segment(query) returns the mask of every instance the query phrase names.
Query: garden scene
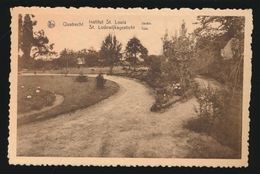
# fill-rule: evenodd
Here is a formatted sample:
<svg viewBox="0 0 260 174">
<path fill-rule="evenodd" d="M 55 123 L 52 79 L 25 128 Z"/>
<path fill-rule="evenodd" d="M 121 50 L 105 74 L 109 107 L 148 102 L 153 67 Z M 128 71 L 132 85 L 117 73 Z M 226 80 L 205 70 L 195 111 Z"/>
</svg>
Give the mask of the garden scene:
<svg viewBox="0 0 260 174">
<path fill-rule="evenodd" d="M 123 44 L 117 34 L 108 33 L 100 43 L 99 49 L 91 47 L 79 50 L 65 48 L 59 52 L 55 51 L 55 45 L 43 30 L 36 31 L 37 22 L 35 15 L 19 15 L 19 45 L 17 100 L 17 156 L 94 157 L 163 158 L 212 158 L 241 159 L 242 123 L 243 73 L 244 49 L 244 26 L 245 21 L 244 17 L 197 16 L 196 28 L 190 33 L 184 19 L 172 36 L 167 28 L 161 38 L 161 54 L 156 55 L 152 54 L 140 37 L 134 35 L 128 39 L 127 43 Z"/>
</svg>

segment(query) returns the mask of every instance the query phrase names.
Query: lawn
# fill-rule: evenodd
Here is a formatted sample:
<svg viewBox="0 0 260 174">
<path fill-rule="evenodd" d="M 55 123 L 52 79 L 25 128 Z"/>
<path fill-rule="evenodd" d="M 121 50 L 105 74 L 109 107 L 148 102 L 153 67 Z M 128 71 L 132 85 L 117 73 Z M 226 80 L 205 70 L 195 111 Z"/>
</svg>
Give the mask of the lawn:
<svg viewBox="0 0 260 174">
<path fill-rule="evenodd" d="M 42 113 L 38 113 L 27 117 L 18 117 L 18 125 L 36 121 L 43 120 L 54 117 L 61 114 L 68 113 L 72 112 L 78 109 L 82 109 L 92 105 L 102 100 L 107 98 L 117 92 L 119 88 L 117 84 L 113 82 L 108 80 L 106 81 L 104 89 L 96 89 L 96 79 L 92 77 L 88 77 L 88 81 L 83 83 L 76 82 L 73 80 L 77 77 L 52 76 L 35 76 L 18 76 L 18 87 L 24 86 L 27 88 L 37 88 L 39 85 L 42 90 L 49 91 L 53 93 L 61 95 L 64 97 L 64 101 L 59 105 L 53 108 Z M 19 87 L 17 91 L 21 90 Z M 21 105 L 17 107 L 22 107 Z"/>
<path fill-rule="evenodd" d="M 35 87 L 31 86 L 30 87 L 22 85 L 18 87 L 18 98 L 17 100 L 18 106 L 17 110 L 18 114 L 26 113 L 37 110 L 41 110 L 43 107 L 52 106 L 55 100 L 55 94 L 49 91 L 42 90 L 39 86 Z"/>
</svg>

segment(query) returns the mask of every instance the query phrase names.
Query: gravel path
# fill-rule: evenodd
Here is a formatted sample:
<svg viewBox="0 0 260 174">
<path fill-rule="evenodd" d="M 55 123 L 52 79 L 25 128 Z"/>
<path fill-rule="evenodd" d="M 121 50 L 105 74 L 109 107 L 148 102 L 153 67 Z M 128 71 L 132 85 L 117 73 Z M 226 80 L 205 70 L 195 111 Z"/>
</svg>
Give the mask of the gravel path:
<svg viewBox="0 0 260 174">
<path fill-rule="evenodd" d="M 157 113 L 149 112 L 154 100 L 148 88 L 136 81 L 120 77 L 108 76 L 104 78 L 114 81 L 121 86 L 118 93 L 108 98 L 89 108 L 77 111 L 75 113 L 65 114 L 46 121 L 25 125 L 18 128 L 18 138 L 17 149 L 18 155 L 25 156 L 65 156 L 76 157 L 80 156 L 85 157 L 164 157 L 173 158 L 189 156 L 189 151 L 192 147 L 192 140 L 198 138 L 203 138 L 220 146 L 219 144 L 209 137 L 203 136 L 183 128 L 183 123 L 191 118 L 196 117 L 193 107 L 197 104 L 194 98 L 182 103 L 177 103 L 172 107 L 163 113 Z"/>
</svg>

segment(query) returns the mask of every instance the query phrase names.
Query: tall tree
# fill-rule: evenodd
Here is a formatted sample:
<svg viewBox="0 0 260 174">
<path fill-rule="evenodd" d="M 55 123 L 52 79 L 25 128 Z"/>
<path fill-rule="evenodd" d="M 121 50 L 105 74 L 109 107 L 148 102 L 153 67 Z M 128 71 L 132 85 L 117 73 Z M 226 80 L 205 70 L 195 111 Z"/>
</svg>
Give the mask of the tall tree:
<svg viewBox="0 0 260 174">
<path fill-rule="evenodd" d="M 165 60 L 162 63 L 162 76 L 161 78 L 167 83 L 172 83 L 177 82 L 181 84 L 183 90 L 186 90 L 189 86 L 192 74 L 193 74 L 192 67 L 190 66 L 192 61 L 193 61 L 194 53 L 193 40 L 188 36 L 187 35 L 187 30 L 186 25 L 184 20 L 180 28 L 179 36 L 177 36 L 177 35 L 170 40 L 168 37 L 167 31 L 166 33 L 162 39 L 163 43 L 163 55 L 165 56 Z"/>
<path fill-rule="evenodd" d="M 23 57 L 27 59 L 31 58 L 30 54 L 33 41 L 34 37 L 33 36 L 33 25 L 34 27 L 37 23 L 37 21 L 32 21 L 31 17 L 32 18 L 36 17 L 33 15 L 26 14 L 24 17 L 24 20 L 22 20 L 22 15 L 19 15 L 19 37 L 18 39 L 20 48 L 23 53 Z"/>
<path fill-rule="evenodd" d="M 166 57 L 170 57 L 171 53 L 172 55 L 174 50 L 173 48 L 172 46 L 173 46 L 172 40 L 169 38 L 168 30 L 167 29 L 163 37 L 164 38 L 161 38 L 163 45 L 163 55 Z M 176 35 L 175 37 L 177 37 Z M 176 34 L 177 36 L 177 33 Z"/>
<path fill-rule="evenodd" d="M 99 52 L 97 51 L 92 47 L 91 46 L 88 50 L 87 48 L 87 51 L 84 57 L 85 57 L 86 63 L 87 65 L 91 67 L 95 66 L 99 66 L 100 65 Z"/>
<path fill-rule="evenodd" d="M 77 58 L 81 56 L 76 57 L 78 56 L 77 55 L 78 53 L 73 50 L 69 49 L 65 49 L 67 48 L 63 49 L 60 53 L 59 62 L 60 62 L 60 66 L 65 67 L 67 68 L 72 67 L 76 65 L 76 58 Z"/>
<path fill-rule="evenodd" d="M 122 45 L 117 39 L 115 35 L 113 36 L 110 34 L 109 34 L 102 43 L 100 52 L 100 56 L 104 61 L 104 63 L 108 64 L 110 68 L 110 74 L 114 73 L 113 72 L 113 67 L 120 62 L 120 60 L 122 57 L 121 48 L 122 50 Z"/>
<path fill-rule="evenodd" d="M 32 60 L 40 56 L 47 56 L 56 54 L 56 53 L 53 49 L 54 44 L 49 44 L 49 40 L 45 34 L 43 30 L 38 31 L 34 32 L 33 27 L 37 24 L 37 20 L 31 20 L 36 16 L 27 14 L 23 17 L 20 13 L 18 20 L 18 45 L 19 51 L 23 52 L 22 53 L 21 60 L 21 65 L 25 67 L 29 67 L 32 65 L 26 65 L 27 63 L 32 62 L 34 61 Z"/>
<path fill-rule="evenodd" d="M 133 38 L 129 40 L 126 46 L 125 50 L 126 56 L 126 60 L 130 63 L 131 63 L 132 66 L 135 66 L 140 59 L 145 60 L 145 58 L 146 58 L 148 54 L 148 50 L 143 46 L 138 38 L 134 37 Z"/>
</svg>

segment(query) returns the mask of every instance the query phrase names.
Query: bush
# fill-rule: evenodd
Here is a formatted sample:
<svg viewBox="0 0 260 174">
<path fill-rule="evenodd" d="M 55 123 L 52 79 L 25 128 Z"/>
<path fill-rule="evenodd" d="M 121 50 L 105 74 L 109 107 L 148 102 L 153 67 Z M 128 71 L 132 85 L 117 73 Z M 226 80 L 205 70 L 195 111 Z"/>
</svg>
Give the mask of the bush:
<svg viewBox="0 0 260 174">
<path fill-rule="evenodd" d="M 106 81 L 103 76 L 102 73 L 98 73 L 100 74 L 96 77 L 96 85 L 97 89 L 103 89 Z"/>
<path fill-rule="evenodd" d="M 77 77 L 75 79 L 76 82 L 87 82 L 87 76 L 84 75 L 82 71 L 81 71 Z"/>
<path fill-rule="evenodd" d="M 198 118 L 194 118 L 188 121 L 184 126 L 186 128 L 199 133 L 204 133 L 209 135 L 215 139 L 220 143 L 229 147 L 236 151 L 236 156 L 240 157 L 241 153 L 241 144 L 242 112 L 242 91 L 234 91 L 230 92 L 225 90 L 217 89 L 210 86 L 202 88 L 198 88 L 195 96 L 198 102 L 198 106 L 195 108 Z"/>
<path fill-rule="evenodd" d="M 223 121 L 223 117 L 226 115 L 228 107 L 228 102 L 227 98 L 228 94 L 226 91 L 215 88 L 209 85 L 208 86 L 200 88 L 199 87 L 195 93 L 195 95 L 196 99 L 199 105 L 199 106 L 194 108 L 195 111 L 199 117 L 196 124 L 201 124 L 199 125 L 198 125 L 195 131 L 202 132 L 210 133 L 216 123 Z"/>
</svg>

